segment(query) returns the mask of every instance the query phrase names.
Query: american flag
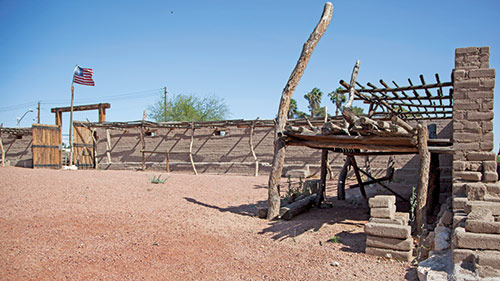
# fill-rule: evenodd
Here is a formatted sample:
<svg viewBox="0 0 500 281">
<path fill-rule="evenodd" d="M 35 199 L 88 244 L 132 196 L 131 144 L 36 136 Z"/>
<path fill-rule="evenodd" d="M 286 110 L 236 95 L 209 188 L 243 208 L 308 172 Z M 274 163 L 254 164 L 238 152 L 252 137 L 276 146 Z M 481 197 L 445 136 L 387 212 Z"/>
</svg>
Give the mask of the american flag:
<svg viewBox="0 0 500 281">
<path fill-rule="evenodd" d="M 74 73 L 73 82 L 78 84 L 90 86 L 95 86 L 95 84 L 92 78 L 93 74 L 93 70 L 89 68 L 82 68 L 78 66 L 77 66 Z"/>
</svg>

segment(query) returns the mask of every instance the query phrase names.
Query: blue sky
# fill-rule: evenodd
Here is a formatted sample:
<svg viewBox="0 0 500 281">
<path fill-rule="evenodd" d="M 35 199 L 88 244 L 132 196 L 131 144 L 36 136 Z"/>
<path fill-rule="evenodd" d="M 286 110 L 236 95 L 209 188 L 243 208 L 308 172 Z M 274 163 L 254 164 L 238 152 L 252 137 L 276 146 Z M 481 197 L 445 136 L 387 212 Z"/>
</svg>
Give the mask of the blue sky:
<svg viewBox="0 0 500 281">
<path fill-rule="evenodd" d="M 231 110 L 231 119 L 271 119 L 276 115 L 282 90 L 299 56 L 303 44 L 317 23 L 325 1 L 84 1 L 25 1 L 0 0 L 0 121 L 7 127 L 16 127 L 16 118 L 41 101 L 42 123 L 55 123 L 49 108 L 69 105 L 72 74 L 75 64 L 94 69 L 95 87 L 75 85 L 75 104 L 111 102 L 107 115 L 107 121 L 129 121 L 141 119 L 143 110 L 161 96 L 163 86 L 167 86 L 169 94 L 215 95 L 224 98 Z M 407 77 L 418 82 L 418 75 L 424 74 L 428 83 L 438 72 L 442 81 L 449 81 L 454 64 L 454 50 L 459 47 L 491 46 L 490 68 L 500 66 L 500 1 L 333 1 L 334 9 L 332 22 L 314 52 L 305 73 L 294 94 L 300 109 L 306 111 L 308 106 L 302 96 L 316 86 L 326 94 L 338 87 L 340 79 L 349 79 L 355 60 L 362 60 L 358 81 L 375 83 L 380 79 L 406 85 Z M 97 112 L 75 113 L 75 119 L 97 121 Z M 36 114 L 28 112 L 20 126 L 30 126 Z M 500 100 L 495 100 L 495 116 L 500 116 Z M 494 130 L 500 135 L 500 122 L 496 122 Z M 333 110 L 333 106 L 325 97 L 323 103 Z M 496 136 L 494 143 L 497 151 L 500 137 Z M 69 123 L 69 114 L 65 114 L 62 121 Z"/>
</svg>

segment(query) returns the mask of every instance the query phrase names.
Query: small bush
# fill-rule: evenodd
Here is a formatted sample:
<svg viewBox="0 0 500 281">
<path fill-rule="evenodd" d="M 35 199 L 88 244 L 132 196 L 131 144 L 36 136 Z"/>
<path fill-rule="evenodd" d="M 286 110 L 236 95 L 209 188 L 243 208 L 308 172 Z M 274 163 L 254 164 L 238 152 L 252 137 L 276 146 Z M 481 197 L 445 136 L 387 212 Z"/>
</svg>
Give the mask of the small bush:
<svg viewBox="0 0 500 281">
<path fill-rule="evenodd" d="M 163 179 L 161 179 L 161 175 L 158 175 L 157 177 L 153 175 L 153 178 L 149 178 L 150 182 L 154 184 L 164 184 L 170 177 L 169 175 L 167 178 Z"/>
</svg>

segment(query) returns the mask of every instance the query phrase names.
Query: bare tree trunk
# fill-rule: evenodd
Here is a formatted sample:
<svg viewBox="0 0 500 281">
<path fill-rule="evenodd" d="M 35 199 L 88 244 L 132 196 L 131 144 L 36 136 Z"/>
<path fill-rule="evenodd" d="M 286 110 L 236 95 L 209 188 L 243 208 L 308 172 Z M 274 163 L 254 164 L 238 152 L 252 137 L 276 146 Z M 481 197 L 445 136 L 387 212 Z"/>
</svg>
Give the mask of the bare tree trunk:
<svg viewBox="0 0 500 281">
<path fill-rule="evenodd" d="M 428 149 L 427 141 L 428 137 L 428 131 L 426 126 L 421 123 L 417 124 L 418 140 L 418 147 L 420 159 L 419 183 L 418 187 L 417 200 L 416 214 L 417 232 L 420 236 L 422 234 L 424 227 L 427 222 L 426 215 L 426 210 L 427 194 L 429 174 L 430 156 Z"/>
<path fill-rule="evenodd" d="M 332 3 L 328 2 L 325 4 L 322 16 L 319 22 L 304 45 L 298 61 L 282 93 L 277 120 L 275 128 L 275 147 L 271 173 L 270 172 L 268 187 L 268 210 L 267 219 L 273 219 L 279 215 L 280 205 L 280 200 L 278 188 L 280 181 L 285 157 L 286 147 L 285 143 L 279 136 L 284 129 L 286 124 L 286 120 L 291 98 L 296 87 L 305 69 L 315 47 L 326 30 L 331 20 L 333 11 L 333 7 Z"/>
</svg>

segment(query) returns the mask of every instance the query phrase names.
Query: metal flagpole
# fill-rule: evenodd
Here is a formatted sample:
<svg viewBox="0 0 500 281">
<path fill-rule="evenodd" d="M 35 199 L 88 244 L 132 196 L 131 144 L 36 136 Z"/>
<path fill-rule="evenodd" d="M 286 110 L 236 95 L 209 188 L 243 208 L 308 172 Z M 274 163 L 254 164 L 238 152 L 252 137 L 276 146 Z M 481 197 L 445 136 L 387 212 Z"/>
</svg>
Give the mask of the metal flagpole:
<svg viewBox="0 0 500 281">
<path fill-rule="evenodd" d="M 70 161 L 69 166 L 72 166 L 73 164 L 73 139 L 72 135 L 73 129 L 73 111 L 74 91 L 74 75 L 77 69 L 78 65 L 76 65 L 74 71 L 71 87 L 71 100 L 70 119 L 70 129 L 69 133 L 70 151 Z"/>
</svg>

